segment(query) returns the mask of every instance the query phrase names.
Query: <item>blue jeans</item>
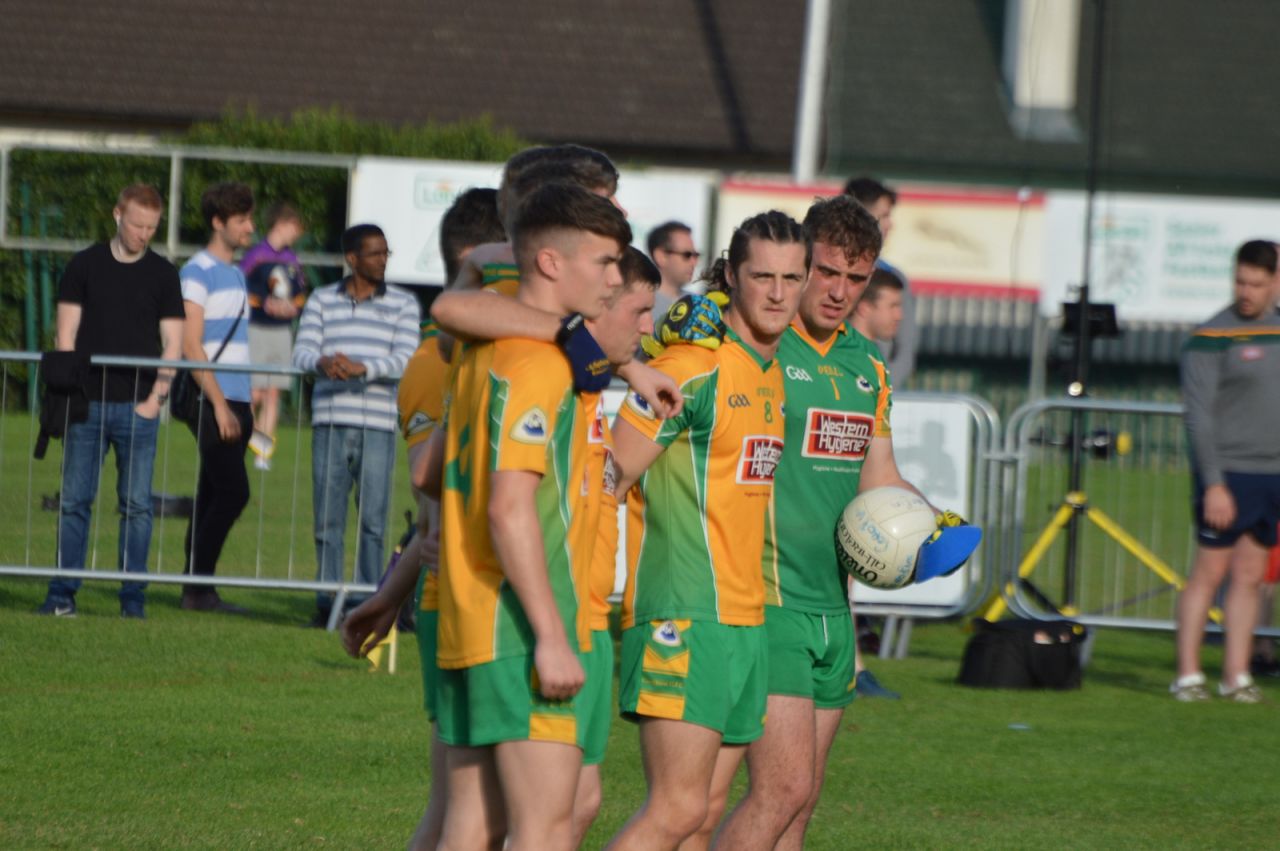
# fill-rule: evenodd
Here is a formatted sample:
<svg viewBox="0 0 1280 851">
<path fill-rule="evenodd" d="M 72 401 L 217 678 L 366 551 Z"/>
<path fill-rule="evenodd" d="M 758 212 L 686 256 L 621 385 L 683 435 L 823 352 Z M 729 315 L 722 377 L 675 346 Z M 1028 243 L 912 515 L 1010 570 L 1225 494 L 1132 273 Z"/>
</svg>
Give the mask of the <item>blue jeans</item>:
<svg viewBox="0 0 1280 851">
<path fill-rule="evenodd" d="M 100 472 L 109 447 L 114 449 L 117 465 L 117 499 L 120 518 L 119 531 L 118 564 L 124 571 L 146 573 L 152 529 L 152 479 L 159 420 L 142 418 L 135 411 L 133 402 L 89 402 L 88 421 L 69 425 L 64 441 L 63 465 L 58 534 L 57 566 L 61 568 L 83 568 L 85 564 L 92 507 L 98 491 Z M 81 579 L 52 579 L 48 589 L 48 597 L 72 599 L 81 584 Z M 145 583 L 123 583 L 120 593 L 120 601 L 142 601 Z"/>
<path fill-rule="evenodd" d="M 359 520 L 355 564 L 355 582 L 377 584 L 383 571 L 384 543 L 394 461 L 396 436 L 394 432 L 322 424 L 314 426 L 312 446 L 314 527 L 319 581 L 338 582 L 344 578 L 344 543 L 348 498 L 354 488 Z M 332 607 L 332 593 L 319 592 L 316 605 L 323 611 Z"/>
</svg>

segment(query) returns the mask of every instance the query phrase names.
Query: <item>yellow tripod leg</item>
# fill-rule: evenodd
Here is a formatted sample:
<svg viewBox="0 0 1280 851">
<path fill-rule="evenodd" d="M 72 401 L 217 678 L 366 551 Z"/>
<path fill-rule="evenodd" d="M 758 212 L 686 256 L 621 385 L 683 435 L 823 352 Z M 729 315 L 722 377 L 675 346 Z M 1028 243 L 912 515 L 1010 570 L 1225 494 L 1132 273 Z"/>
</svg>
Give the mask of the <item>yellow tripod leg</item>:
<svg viewBox="0 0 1280 851">
<path fill-rule="evenodd" d="M 1185 580 L 1168 566 L 1157 556 L 1098 508 L 1090 507 L 1086 509 L 1086 516 L 1124 549 L 1136 558 L 1148 569 L 1180 593 L 1185 586 Z M 1215 607 L 1210 610 L 1209 615 L 1216 624 L 1222 621 L 1222 611 Z"/>
<path fill-rule="evenodd" d="M 1019 565 L 1018 576 L 1022 579 L 1029 577 L 1060 531 L 1066 527 L 1075 508 L 1072 498 L 1076 494 L 1069 494 L 1067 499 L 1059 508 L 1049 523 L 1042 531 Z M 1007 583 L 1002 590 L 998 590 L 984 611 L 983 619 L 991 622 L 999 619 L 1007 609 L 1007 597 L 1012 595 L 1014 591 L 1012 583 Z"/>
</svg>

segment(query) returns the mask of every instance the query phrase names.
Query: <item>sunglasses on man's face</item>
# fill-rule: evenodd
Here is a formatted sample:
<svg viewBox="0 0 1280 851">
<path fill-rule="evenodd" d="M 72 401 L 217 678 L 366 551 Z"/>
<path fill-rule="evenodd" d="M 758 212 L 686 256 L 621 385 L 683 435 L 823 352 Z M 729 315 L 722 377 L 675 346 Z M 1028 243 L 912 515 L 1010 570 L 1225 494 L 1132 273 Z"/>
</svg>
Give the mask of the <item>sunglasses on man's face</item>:
<svg viewBox="0 0 1280 851">
<path fill-rule="evenodd" d="M 695 250 L 679 251 L 668 248 L 663 248 L 664 252 L 680 257 L 686 261 L 699 258 L 701 256 L 700 252 Z"/>
</svg>

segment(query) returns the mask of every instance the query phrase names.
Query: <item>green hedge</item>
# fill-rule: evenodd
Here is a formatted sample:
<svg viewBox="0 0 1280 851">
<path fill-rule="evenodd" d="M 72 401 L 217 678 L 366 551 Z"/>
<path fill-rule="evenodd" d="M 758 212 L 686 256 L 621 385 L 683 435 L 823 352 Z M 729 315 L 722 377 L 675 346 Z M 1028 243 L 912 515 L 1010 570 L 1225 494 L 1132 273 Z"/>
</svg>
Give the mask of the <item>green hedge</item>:
<svg viewBox="0 0 1280 851">
<path fill-rule="evenodd" d="M 164 142 L 191 146 L 499 162 L 528 144 L 510 131 L 496 127 L 486 118 L 447 124 L 395 125 L 361 120 L 339 108 L 301 110 L 287 119 L 261 116 L 252 109 L 230 110 L 219 121 L 198 123 Z M 170 158 L 16 150 L 10 160 L 9 234 L 68 238 L 87 242 L 108 239 L 115 232 L 109 211 L 120 188 L 132 182 L 147 182 L 168 193 Z M 300 209 L 309 230 L 300 247 L 304 250 L 336 251 L 346 221 L 347 177 L 346 169 L 185 159 L 180 230 L 182 242 L 200 244 L 207 238 L 199 210 L 199 197 L 207 183 L 236 179 L 252 186 L 261 208 L 276 200 L 289 200 Z M 68 255 L 57 253 L 0 251 L 0 349 L 27 349 L 24 296 L 29 281 L 52 280 L 54 288 Z M 37 328 L 37 346 L 46 347 L 52 339 L 52 327 Z M 36 294 L 37 326 L 43 324 Z M 23 383 L 25 377 L 9 375 L 9 380 Z"/>
</svg>

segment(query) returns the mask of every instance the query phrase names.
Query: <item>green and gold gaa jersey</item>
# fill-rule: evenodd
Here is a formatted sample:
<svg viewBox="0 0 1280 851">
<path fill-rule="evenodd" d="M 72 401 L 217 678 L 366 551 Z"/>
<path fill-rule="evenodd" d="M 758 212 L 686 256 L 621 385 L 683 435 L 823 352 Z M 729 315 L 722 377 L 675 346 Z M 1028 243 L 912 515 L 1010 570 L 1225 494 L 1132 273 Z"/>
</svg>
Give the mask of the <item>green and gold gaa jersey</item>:
<svg viewBox="0 0 1280 851">
<path fill-rule="evenodd" d="M 841 512 L 857 493 L 863 463 L 874 437 L 889 437 L 890 389 L 887 370 L 874 343 L 847 325 L 821 345 L 809 337 L 797 319 L 783 336 L 778 353 L 785 381 L 786 407 L 783 460 L 778 467 L 766 536 L 763 566 L 767 604 L 817 614 L 847 613 L 844 579 L 836 559 L 832 531 Z"/>
</svg>

